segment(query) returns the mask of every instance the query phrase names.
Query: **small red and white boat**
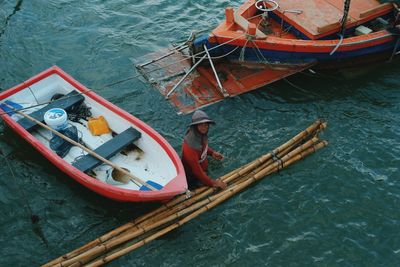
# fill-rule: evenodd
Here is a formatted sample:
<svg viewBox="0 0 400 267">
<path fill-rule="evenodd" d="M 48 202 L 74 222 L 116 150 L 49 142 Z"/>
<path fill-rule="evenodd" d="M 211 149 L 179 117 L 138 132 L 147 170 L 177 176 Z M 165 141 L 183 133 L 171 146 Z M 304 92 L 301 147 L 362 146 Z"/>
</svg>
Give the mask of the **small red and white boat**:
<svg viewBox="0 0 400 267">
<path fill-rule="evenodd" d="M 91 190 L 113 200 L 129 202 L 165 201 L 187 190 L 187 183 L 183 167 L 179 157 L 175 151 L 162 136 L 149 126 L 134 116 L 112 104 L 81 84 L 59 68 L 55 66 L 12 88 L 1 93 L 0 100 L 1 116 L 7 125 L 26 140 L 52 163 L 69 176 Z M 68 114 L 60 133 L 66 133 L 66 129 L 75 129 L 80 143 L 90 151 L 112 163 L 112 165 L 107 164 L 92 155 L 77 145 L 66 144 L 64 139 L 59 139 L 54 142 L 57 137 L 50 129 L 40 124 L 46 121 L 49 126 L 52 120 L 45 120 L 44 115 L 60 109 Z M 62 153 L 55 149 L 54 145 L 60 142 L 70 147 Z M 97 120 L 89 119 L 89 117 L 103 119 L 101 124 L 94 124 Z M 143 184 L 129 177 L 139 177 Z M 35 123 L 31 118 L 40 121 Z"/>
</svg>

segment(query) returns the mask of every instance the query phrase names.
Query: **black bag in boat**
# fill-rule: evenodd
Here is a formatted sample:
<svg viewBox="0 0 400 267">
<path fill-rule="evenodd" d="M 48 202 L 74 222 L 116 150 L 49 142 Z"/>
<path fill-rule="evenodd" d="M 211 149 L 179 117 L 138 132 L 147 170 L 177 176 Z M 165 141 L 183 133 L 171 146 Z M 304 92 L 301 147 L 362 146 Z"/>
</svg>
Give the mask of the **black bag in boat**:
<svg viewBox="0 0 400 267">
<path fill-rule="evenodd" d="M 54 135 L 50 141 L 50 148 L 59 156 L 63 158 L 67 155 L 70 149 L 73 145 L 67 141 L 56 135 Z M 78 137 L 78 132 L 76 127 L 72 125 L 70 125 L 65 129 L 58 131 L 62 134 L 77 142 L 78 142 L 79 138 Z"/>
</svg>

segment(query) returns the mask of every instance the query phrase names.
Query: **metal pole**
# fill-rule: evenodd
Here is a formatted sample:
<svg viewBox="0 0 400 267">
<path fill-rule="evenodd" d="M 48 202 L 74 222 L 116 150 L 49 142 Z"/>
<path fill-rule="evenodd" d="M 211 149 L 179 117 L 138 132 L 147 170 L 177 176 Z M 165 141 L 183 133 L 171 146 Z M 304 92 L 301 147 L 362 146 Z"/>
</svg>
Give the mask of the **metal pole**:
<svg viewBox="0 0 400 267">
<path fill-rule="evenodd" d="M 224 88 L 223 88 L 218 76 L 211 58 L 206 46 L 204 44 L 204 47 L 206 54 L 207 55 L 210 62 L 210 64 L 216 79 L 221 92 L 225 98 L 226 97 L 229 96 L 229 95 Z"/>
<path fill-rule="evenodd" d="M 190 70 L 183 76 L 179 82 L 175 84 L 173 88 L 168 92 L 165 98 L 168 99 L 169 99 L 170 96 L 184 80 L 205 58 L 208 55 L 204 55 L 199 61 L 194 64 Z"/>
<path fill-rule="evenodd" d="M 188 47 L 189 46 L 185 45 L 181 47 L 178 46 L 178 48 L 174 48 L 174 50 L 164 55 L 150 61 L 139 65 L 137 65 L 137 67 L 142 68 L 143 68 L 143 67 L 158 61 L 167 57 L 175 53 L 175 49 L 176 51 L 180 51 Z"/>
</svg>

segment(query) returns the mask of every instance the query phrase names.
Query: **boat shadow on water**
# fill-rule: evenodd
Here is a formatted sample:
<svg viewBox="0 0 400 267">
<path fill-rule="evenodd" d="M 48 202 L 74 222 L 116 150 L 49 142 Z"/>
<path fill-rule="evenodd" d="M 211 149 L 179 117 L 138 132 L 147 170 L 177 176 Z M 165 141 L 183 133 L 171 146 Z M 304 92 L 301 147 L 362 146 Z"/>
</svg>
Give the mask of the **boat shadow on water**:
<svg viewBox="0 0 400 267">
<path fill-rule="evenodd" d="M 305 71 L 283 79 L 272 84 L 264 87 L 257 91 L 251 92 L 238 97 L 244 100 L 250 98 L 255 102 L 266 100 L 281 104 L 287 103 L 288 104 L 314 103 L 321 101 L 332 101 L 354 97 L 371 85 L 371 83 L 377 83 L 381 84 L 390 83 L 386 78 L 392 76 L 396 76 L 400 68 L 400 61 L 399 60 L 389 63 L 382 63 L 363 67 L 341 70 L 335 73 L 329 72 L 315 72 Z"/>
</svg>

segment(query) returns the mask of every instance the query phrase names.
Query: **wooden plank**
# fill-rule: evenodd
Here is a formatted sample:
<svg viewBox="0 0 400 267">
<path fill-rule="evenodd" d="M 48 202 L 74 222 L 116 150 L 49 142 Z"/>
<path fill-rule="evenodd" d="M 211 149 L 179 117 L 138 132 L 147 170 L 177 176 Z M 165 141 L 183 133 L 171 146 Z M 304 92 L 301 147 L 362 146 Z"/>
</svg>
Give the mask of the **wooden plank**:
<svg viewBox="0 0 400 267">
<path fill-rule="evenodd" d="M 326 29 L 335 30 L 334 25 L 338 31 L 340 28 L 339 22 L 343 15 L 342 10 L 339 9 L 325 0 L 293 0 L 289 1 L 279 1 L 280 9 L 275 11 L 279 16 L 284 18 L 284 20 L 288 22 L 301 32 L 311 39 L 317 39 L 321 37 L 321 32 L 326 33 Z M 284 13 L 284 10 L 299 10 L 303 13 L 297 14 L 288 12 Z"/>
<path fill-rule="evenodd" d="M 313 66 L 313 63 L 293 65 L 277 64 L 241 63 L 235 63 L 224 60 L 214 62 L 222 87 L 226 90 L 230 97 L 251 91 Z M 221 92 L 212 69 L 209 65 L 198 66 L 195 71 L 191 72 L 169 97 L 168 101 L 178 109 L 179 113 L 189 113 L 199 108 L 213 104 L 222 100 L 225 98 Z M 177 76 L 167 80 L 163 79 L 162 74 L 178 73 L 185 69 L 190 69 L 191 63 L 187 58 L 186 54 L 178 52 L 164 58 L 158 61 L 141 68 L 143 74 L 158 90 L 161 94 L 165 97 L 179 80 L 183 76 Z M 146 55 L 145 61 L 160 57 L 160 52 Z M 152 71 L 162 66 L 162 72 Z M 178 62 L 178 64 L 170 64 L 174 62 Z"/>
<path fill-rule="evenodd" d="M 314 40 L 322 38 L 328 35 L 339 31 L 341 26 L 340 21 L 342 19 L 344 6 L 343 0 L 293 0 L 289 1 L 279 1 L 280 8 L 274 12 L 309 38 Z M 378 17 L 391 11 L 392 9 L 392 4 L 388 3 L 381 4 L 378 0 L 352 0 L 350 6 L 349 17 L 347 23 L 346 28 L 352 27 L 374 18 Z M 301 10 L 302 14 L 294 14 L 288 12 L 284 13 L 283 10 Z"/>
<path fill-rule="evenodd" d="M 385 10 L 386 9 L 391 10 L 393 7 L 391 3 L 385 3 L 378 6 L 376 6 L 359 14 L 359 18 L 365 18 L 378 13 Z"/>
<path fill-rule="evenodd" d="M 141 133 L 133 128 L 131 127 L 119 134 L 112 139 L 103 144 L 94 150 L 94 152 L 104 158 L 109 159 L 130 144 L 141 137 Z M 102 164 L 103 162 L 89 154 L 87 154 L 76 161 L 71 165 L 83 172 L 87 172 L 98 166 Z"/>
<path fill-rule="evenodd" d="M 247 19 L 246 19 L 242 16 L 237 13 L 239 12 L 235 12 L 234 15 L 234 22 L 238 25 L 245 31 L 247 31 L 249 27 L 249 23 Z M 267 36 L 258 29 L 256 29 L 256 35 L 254 35 L 258 38 L 266 38 Z"/>
<path fill-rule="evenodd" d="M 54 101 L 40 109 L 30 114 L 29 115 L 37 120 L 41 122 L 44 122 L 44 114 L 49 110 L 53 108 L 59 108 L 63 109 L 68 112 L 73 106 L 81 104 L 84 100 L 84 96 L 77 91 L 73 90 L 71 92 L 59 99 Z M 23 118 L 17 122 L 28 131 L 31 131 L 35 129 L 38 125 L 34 122 L 31 120 L 27 118 Z"/>
<path fill-rule="evenodd" d="M 380 12 L 385 10 L 385 9 L 389 11 L 392 8 L 392 4 L 388 3 L 383 3 L 382 5 L 379 1 L 375 0 L 351 0 L 349 15 L 357 24 L 359 20 L 367 17 L 374 14 L 374 13 L 379 14 Z M 335 7 L 343 12 L 343 9 L 344 5 L 343 0 L 325 0 Z"/>
</svg>

